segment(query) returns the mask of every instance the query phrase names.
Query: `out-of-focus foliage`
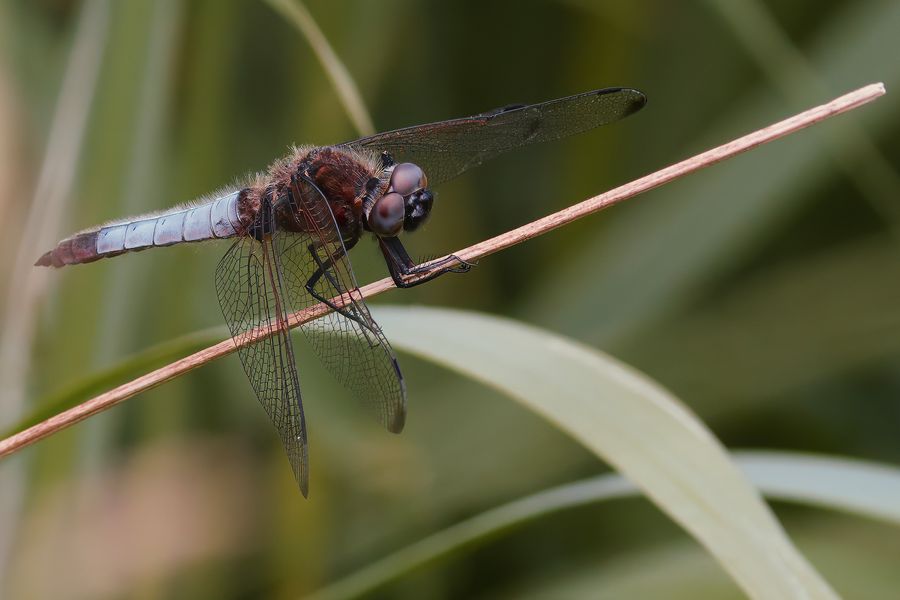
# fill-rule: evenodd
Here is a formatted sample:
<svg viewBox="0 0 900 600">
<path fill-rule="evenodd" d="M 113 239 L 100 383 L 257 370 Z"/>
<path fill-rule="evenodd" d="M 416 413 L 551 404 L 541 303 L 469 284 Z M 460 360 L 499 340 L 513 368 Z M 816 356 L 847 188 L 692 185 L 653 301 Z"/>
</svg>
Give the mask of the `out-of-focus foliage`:
<svg viewBox="0 0 900 600">
<path fill-rule="evenodd" d="M 878 0 L 649 2 L 416 3 L 313 0 L 306 6 L 356 83 L 378 130 L 468 114 L 514 102 L 543 100 L 602 86 L 625 85 L 644 90 L 650 102 L 640 114 L 597 132 L 504 157 L 441 187 L 432 222 L 408 241 L 414 254 L 440 254 L 483 239 L 866 83 L 885 80 L 889 95 L 869 106 L 485 260 L 467 276 L 448 276 L 421 288 L 384 295 L 372 303 L 447 305 L 513 317 L 597 347 L 634 365 L 682 397 L 727 446 L 798 449 L 900 463 L 900 233 L 898 168 L 900 4 Z M 468 516 L 527 494 L 605 470 L 595 457 L 550 424 L 488 388 L 410 356 L 400 355 L 410 390 L 410 417 L 401 437 L 382 432 L 301 346 L 301 374 L 311 431 L 312 497 L 302 501 L 278 441 L 233 356 L 191 373 L 0 463 L 0 595 L 238 597 L 301 595 Z M 104 220 L 165 207 L 208 192 L 283 155 L 289 143 L 335 143 L 358 135 L 306 40 L 265 2 L 12 0 L 0 4 L 0 217 L 6 225 L 0 244 L 0 307 L 7 310 L 27 283 L 14 275 L 14 257 L 32 232 L 26 224 L 43 168 L 58 179 L 75 169 L 63 209 L 34 217 L 58 221 L 53 239 Z M 211 275 L 224 247 L 211 244 L 154 251 L 28 277 L 44 277 L 20 318 L 36 325 L 20 346 L 22 394 L 0 381 L 4 426 L 90 375 L 119 364 L 123 357 L 221 322 Z M 390 597 L 581 596 L 603 589 L 612 597 L 660 597 L 735 596 L 736 588 L 686 543 L 686 535 L 642 501 L 628 500 L 551 515 L 490 544 L 417 573 L 389 588 Z M 887 597 L 895 590 L 900 531 L 822 511 L 775 505 L 778 515 L 820 572 L 848 597 Z M 71 59 L 89 12 L 104 32 L 99 75 L 88 106 L 85 138 L 75 152 L 44 166 L 64 78 L 89 81 L 90 62 Z M 368 242 L 351 253 L 361 283 L 385 275 L 378 251 Z M 63 570 L 72 552 L 90 556 L 77 572 Z"/>
</svg>

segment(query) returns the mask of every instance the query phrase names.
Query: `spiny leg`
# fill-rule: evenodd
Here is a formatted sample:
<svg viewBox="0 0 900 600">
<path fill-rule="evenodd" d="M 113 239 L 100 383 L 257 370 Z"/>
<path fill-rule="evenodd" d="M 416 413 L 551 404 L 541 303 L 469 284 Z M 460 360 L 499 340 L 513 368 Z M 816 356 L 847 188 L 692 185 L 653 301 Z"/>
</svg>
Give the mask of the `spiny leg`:
<svg viewBox="0 0 900 600">
<path fill-rule="evenodd" d="M 454 255 L 450 255 L 438 261 L 418 265 L 411 259 L 397 237 L 390 238 L 379 238 L 379 243 L 391 276 L 396 286 L 400 288 L 409 288 L 432 280 L 446 273 L 466 273 L 474 265 Z M 415 276 L 422 273 L 428 274 L 417 278 Z"/>
<path fill-rule="evenodd" d="M 317 266 L 316 270 L 310 277 L 305 286 L 307 292 L 317 300 L 325 304 L 330 308 L 341 315 L 359 324 L 370 345 L 375 345 L 379 343 L 369 338 L 368 332 L 374 333 L 377 341 L 377 335 L 366 321 L 362 319 L 352 310 L 347 310 L 347 306 L 339 306 L 316 291 L 315 287 L 319 280 L 324 276 L 336 291 L 351 294 L 353 290 L 343 290 L 330 271 L 336 261 L 342 257 L 343 249 L 337 251 L 323 261 L 313 245 L 309 245 L 308 250 Z M 349 250 L 356 242 L 352 242 L 347 249 Z"/>
</svg>

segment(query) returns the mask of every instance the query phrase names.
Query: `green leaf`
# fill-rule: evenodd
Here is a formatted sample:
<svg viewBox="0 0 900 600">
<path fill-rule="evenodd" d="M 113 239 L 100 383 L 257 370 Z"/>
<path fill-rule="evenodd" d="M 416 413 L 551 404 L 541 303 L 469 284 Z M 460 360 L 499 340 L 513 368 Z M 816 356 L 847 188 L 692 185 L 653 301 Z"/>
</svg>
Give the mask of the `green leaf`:
<svg viewBox="0 0 900 600">
<path fill-rule="evenodd" d="M 748 477 L 767 497 L 835 509 L 890 522 L 900 525 L 900 469 L 892 466 L 847 458 L 820 456 L 811 454 L 765 451 L 745 451 L 735 453 L 736 461 Z"/>
<path fill-rule="evenodd" d="M 525 524 L 563 510 L 618 498 L 637 495 L 638 489 L 620 475 L 608 474 L 552 488 L 487 511 L 450 527 L 385 557 L 323 589 L 314 596 L 318 600 L 333 600 L 358 597 L 375 590 L 412 572 L 488 542 L 500 535 Z M 846 511 L 857 515 L 878 518 L 900 525 L 900 469 L 888 466 L 842 458 L 783 452 L 759 451 L 736 452 L 732 458 L 754 485 L 768 497 Z"/>
<path fill-rule="evenodd" d="M 435 309 L 377 307 L 376 315 L 398 347 L 457 370 L 513 397 L 558 426 L 626 475 L 653 501 L 701 542 L 751 597 L 781 593 L 798 585 L 814 597 L 830 597 L 830 590 L 793 547 L 774 518 L 707 429 L 671 395 L 639 373 L 600 352 L 530 326 L 480 314 Z M 772 497 L 843 509 L 900 523 L 900 471 L 853 461 L 771 453 L 745 453 L 737 460 L 753 482 Z M 326 597 L 349 597 L 382 585 L 409 571 L 486 540 L 510 528 L 558 510 L 635 493 L 635 487 L 618 476 L 606 476 L 543 492 L 488 512 L 439 533 L 378 562 L 323 592 Z M 43 403 L 42 413 L 69 407 L 89 393 L 221 338 L 221 327 L 196 333 L 159 345 L 77 383 Z"/>
<path fill-rule="evenodd" d="M 397 347 L 458 371 L 512 396 L 580 442 L 637 485 L 655 504 L 701 542 L 751 597 L 792 597 L 801 592 L 813 598 L 832 598 L 835 594 L 793 546 L 770 511 L 713 436 L 676 398 L 640 373 L 595 350 L 547 332 L 509 320 L 468 312 L 420 308 L 380 308 L 375 315 Z"/>
</svg>

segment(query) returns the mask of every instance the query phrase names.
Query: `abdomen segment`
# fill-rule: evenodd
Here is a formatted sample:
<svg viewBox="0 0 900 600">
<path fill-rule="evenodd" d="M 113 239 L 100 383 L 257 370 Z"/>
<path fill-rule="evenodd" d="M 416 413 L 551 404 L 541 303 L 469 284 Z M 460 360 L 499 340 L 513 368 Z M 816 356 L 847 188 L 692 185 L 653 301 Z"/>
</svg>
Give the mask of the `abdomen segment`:
<svg viewBox="0 0 900 600">
<path fill-rule="evenodd" d="M 77 234 L 60 242 L 54 249 L 46 253 L 37 261 L 35 265 L 61 267 L 67 265 L 91 262 L 96 260 L 146 248 L 232 237 L 238 234 L 240 227 L 238 208 L 241 191 L 236 191 L 206 203 L 122 222 L 110 224 Z"/>
</svg>

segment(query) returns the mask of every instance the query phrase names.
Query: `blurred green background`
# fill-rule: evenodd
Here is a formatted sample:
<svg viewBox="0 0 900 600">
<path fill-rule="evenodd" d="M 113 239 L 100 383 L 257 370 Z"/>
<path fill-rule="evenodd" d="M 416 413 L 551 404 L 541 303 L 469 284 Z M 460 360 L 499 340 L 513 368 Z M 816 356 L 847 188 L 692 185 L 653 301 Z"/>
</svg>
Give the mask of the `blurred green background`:
<svg viewBox="0 0 900 600">
<path fill-rule="evenodd" d="M 585 135 L 505 156 L 439 188 L 432 221 L 407 243 L 413 255 L 438 255 L 475 243 L 867 83 L 885 81 L 889 94 L 871 106 L 774 143 L 487 259 L 466 276 L 448 276 L 414 290 L 389 292 L 371 302 L 465 308 L 512 317 L 601 348 L 644 371 L 685 401 L 728 447 L 797 449 L 900 463 L 900 143 L 900 106 L 891 92 L 900 82 L 900 4 L 889 0 L 640 2 L 524 1 L 519 3 L 310 0 L 306 5 L 358 86 L 378 130 L 470 114 L 514 102 L 533 102 L 606 86 L 632 86 L 648 94 L 648 106 L 634 117 Z M 311 435 L 311 499 L 302 501 L 278 440 L 232 355 L 55 436 L 0 464 L 0 597 L 297 597 L 461 519 L 544 488 L 601 472 L 606 467 L 551 425 L 490 389 L 407 355 L 400 355 L 410 392 L 409 423 L 400 437 L 382 431 L 301 347 L 300 365 Z M 175 247 L 52 272 L 29 267 L 58 238 L 101 221 L 167 207 L 206 193 L 265 166 L 294 143 L 330 144 L 359 136 L 307 40 L 266 2 L 9 0 L 0 4 L 0 220 L 0 301 L 4 310 L 0 430 L 82 380 L 148 348 L 222 323 L 211 277 L 226 244 Z M 644 500 L 627 500 L 551 516 L 415 574 L 381 592 L 384 597 L 612 597 L 741 597 L 700 547 Z M 839 590 L 854 598 L 896 598 L 900 532 L 858 519 L 776 503 L 775 509 L 799 547 Z M 374 244 L 364 241 L 351 253 L 360 283 L 387 274 Z"/>
</svg>

